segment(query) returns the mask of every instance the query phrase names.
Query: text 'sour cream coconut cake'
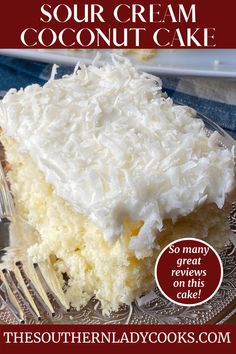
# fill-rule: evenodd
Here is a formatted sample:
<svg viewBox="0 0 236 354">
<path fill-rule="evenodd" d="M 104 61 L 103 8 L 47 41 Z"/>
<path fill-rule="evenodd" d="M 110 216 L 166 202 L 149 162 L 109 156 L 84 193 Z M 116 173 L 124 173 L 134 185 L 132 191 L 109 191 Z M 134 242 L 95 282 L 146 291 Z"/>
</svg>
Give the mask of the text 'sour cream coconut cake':
<svg viewBox="0 0 236 354">
<path fill-rule="evenodd" d="M 20 216 L 37 230 L 38 238 L 28 249 L 29 256 L 37 262 L 50 258 L 59 277 L 63 283 L 62 273 L 66 273 L 69 279 L 66 297 L 76 307 L 86 304 L 94 294 L 101 302 L 104 310 L 117 310 L 120 303 L 128 304 L 138 296 L 154 287 L 154 266 L 157 255 L 166 244 L 175 239 L 185 237 L 200 237 L 217 247 L 221 247 L 231 234 L 226 221 L 231 202 L 230 192 L 234 190 L 234 153 L 218 145 L 219 136 L 216 132 L 207 138 L 203 122 L 195 117 L 195 112 L 188 107 L 174 105 L 171 99 L 163 96 L 160 79 L 138 71 L 125 59 L 113 58 L 113 63 L 99 68 L 93 65 L 85 67 L 70 76 L 57 80 L 52 79 L 43 86 L 33 85 L 18 91 L 11 89 L 4 98 L 0 107 L 0 125 L 2 129 L 1 139 L 4 145 L 10 168 L 8 176 Z"/>
</svg>

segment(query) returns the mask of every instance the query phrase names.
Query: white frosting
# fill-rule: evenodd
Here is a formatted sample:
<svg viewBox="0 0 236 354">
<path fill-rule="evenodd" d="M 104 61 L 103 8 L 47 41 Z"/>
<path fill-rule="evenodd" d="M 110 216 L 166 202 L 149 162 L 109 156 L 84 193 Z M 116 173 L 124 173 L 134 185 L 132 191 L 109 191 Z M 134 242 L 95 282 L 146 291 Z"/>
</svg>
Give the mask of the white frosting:
<svg viewBox="0 0 236 354">
<path fill-rule="evenodd" d="M 195 112 L 187 107 L 173 105 L 172 99 L 162 97 L 160 80 L 153 76 L 138 72 L 127 60 L 113 59 L 115 63 L 99 68 L 94 66 L 84 67 L 77 73 L 59 80 L 51 80 L 42 87 L 33 85 L 18 91 L 10 90 L 3 100 L 0 109 L 0 123 L 6 134 L 15 138 L 23 151 L 28 153 L 45 175 L 48 182 L 54 185 L 57 194 L 69 202 L 75 210 L 88 216 L 103 230 L 105 239 L 111 241 L 116 241 L 123 232 L 123 222 L 125 218 L 145 221 L 137 237 L 131 238 L 130 248 L 134 249 L 138 258 L 149 255 L 154 245 L 157 230 L 162 230 L 163 220 L 167 218 L 174 220 L 193 211 L 199 204 L 214 202 L 219 208 L 223 206 L 226 194 L 230 191 L 234 182 L 234 157 L 232 152 L 217 146 L 218 134 L 214 133 L 210 138 L 206 137 L 203 121 L 194 118 Z"/>
</svg>

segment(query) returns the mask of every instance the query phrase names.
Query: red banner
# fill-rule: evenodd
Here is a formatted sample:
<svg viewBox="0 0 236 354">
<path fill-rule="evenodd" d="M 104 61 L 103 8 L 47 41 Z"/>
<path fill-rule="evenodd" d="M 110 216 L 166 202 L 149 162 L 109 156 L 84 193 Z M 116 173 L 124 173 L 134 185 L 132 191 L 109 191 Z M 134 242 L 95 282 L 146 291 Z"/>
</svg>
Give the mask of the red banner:
<svg viewBox="0 0 236 354">
<path fill-rule="evenodd" d="M 147 0 L 127 1 L 108 0 L 84 0 L 76 1 L 66 0 L 62 1 L 56 0 L 38 0 L 34 1 L 22 0 L 20 1 L 2 1 L 0 15 L 0 48 L 7 48 L 133 48 L 236 48 L 236 38 L 233 32 L 235 17 L 235 0 L 229 0 L 225 2 L 210 0 L 153 1 Z"/>
<path fill-rule="evenodd" d="M 145 351 L 150 354 L 155 353 L 159 353 L 163 354 L 170 353 L 175 350 L 182 354 L 189 353 L 193 354 L 201 352 L 205 353 L 224 354 L 235 354 L 236 344 L 236 328 L 232 325 L 201 325 L 197 326 L 179 325 L 155 325 L 151 326 L 145 325 L 65 325 L 61 326 L 45 325 L 38 326 L 22 325 L 15 326 L 11 325 L 2 325 L 0 335 L 0 347 L 1 353 L 8 354 L 16 353 L 21 354 L 31 354 L 34 352 L 45 353 L 60 352 L 73 354 L 74 353 L 95 353 L 112 352 L 112 354 L 124 353 L 135 354 Z"/>
</svg>

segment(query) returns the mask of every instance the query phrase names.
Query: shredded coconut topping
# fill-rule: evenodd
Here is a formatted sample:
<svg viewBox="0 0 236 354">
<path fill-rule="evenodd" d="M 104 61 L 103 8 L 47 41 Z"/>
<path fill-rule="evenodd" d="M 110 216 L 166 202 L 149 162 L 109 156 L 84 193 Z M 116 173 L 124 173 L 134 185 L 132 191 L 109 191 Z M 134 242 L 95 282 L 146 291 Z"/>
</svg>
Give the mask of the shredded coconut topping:
<svg viewBox="0 0 236 354">
<path fill-rule="evenodd" d="M 163 229 L 163 220 L 168 218 L 174 221 L 181 216 L 187 215 L 203 203 L 216 203 L 219 208 L 223 206 L 226 194 L 231 190 L 234 182 L 234 158 L 233 153 L 219 146 L 217 132 L 207 138 L 202 120 L 194 118 L 195 112 L 188 107 L 174 105 L 170 98 L 165 98 L 161 91 L 161 79 L 145 73 L 139 73 L 128 60 L 115 58 L 112 63 L 99 68 L 95 66 L 83 67 L 72 75 L 54 81 L 55 70 L 50 81 L 42 87 L 34 85 L 18 91 L 10 90 L 3 100 L 0 110 L 0 123 L 6 134 L 15 138 L 19 143 L 23 152 L 29 153 L 38 166 L 43 171 L 48 182 L 54 186 L 57 194 L 69 202 L 75 210 L 90 217 L 103 231 L 106 240 L 114 242 L 122 235 L 124 220 L 128 218 L 132 220 L 143 220 L 143 225 L 137 236 L 131 238 L 129 247 L 135 251 L 138 258 L 151 254 L 157 232 Z"/>
</svg>

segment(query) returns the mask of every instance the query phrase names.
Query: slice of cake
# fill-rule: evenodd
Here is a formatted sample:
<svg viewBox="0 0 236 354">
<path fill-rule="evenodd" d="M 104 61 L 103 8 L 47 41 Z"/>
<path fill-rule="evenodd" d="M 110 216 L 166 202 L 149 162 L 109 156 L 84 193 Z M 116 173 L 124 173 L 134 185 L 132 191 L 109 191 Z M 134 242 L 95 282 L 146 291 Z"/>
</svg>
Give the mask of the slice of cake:
<svg viewBox="0 0 236 354">
<path fill-rule="evenodd" d="M 138 71 L 127 60 L 114 57 L 112 63 L 99 68 L 95 66 L 83 67 L 72 75 L 58 80 L 51 79 L 42 87 L 34 85 L 18 91 L 10 89 L 0 105 L 0 125 L 3 131 L 1 137 L 11 169 L 8 175 L 19 215 L 36 229 L 38 235 L 35 240 L 30 239 L 28 252 L 33 261 L 39 262 L 50 258 L 62 283 L 64 273 L 69 279 L 65 297 L 76 307 L 83 305 L 94 295 L 101 301 L 104 310 L 117 310 L 120 303 L 128 304 L 138 296 L 152 289 L 155 283 L 153 274 L 156 258 L 162 247 L 174 239 L 185 237 L 196 237 L 205 239 L 216 247 L 221 247 L 230 236 L 230 231 L 226 221 L 231 203 L 230 193 L 234 188 L 234 153 L 220 146 L 218 132 L 207 137 L 203 122 L 195 117 L 195 112 L 188 107 L 174 105 L 171 99 L 163 96 L 160 79 Z M 22 246 L 28 241 L 21 239 Z"/>
</svg>

